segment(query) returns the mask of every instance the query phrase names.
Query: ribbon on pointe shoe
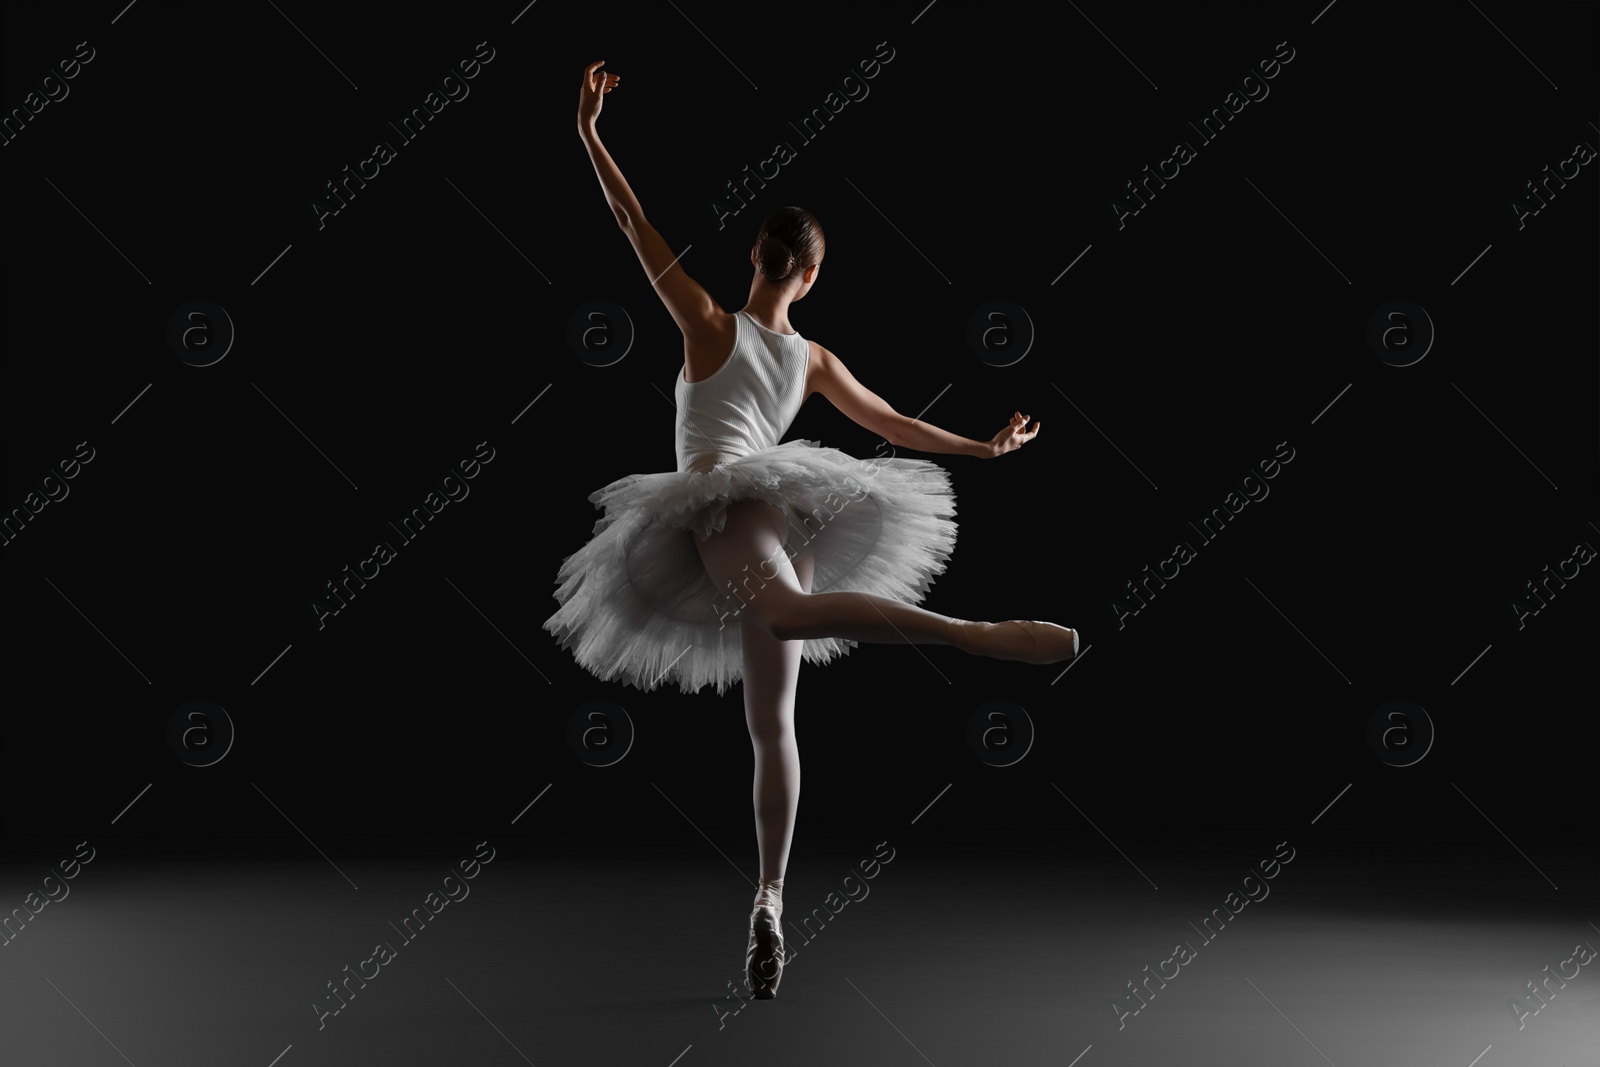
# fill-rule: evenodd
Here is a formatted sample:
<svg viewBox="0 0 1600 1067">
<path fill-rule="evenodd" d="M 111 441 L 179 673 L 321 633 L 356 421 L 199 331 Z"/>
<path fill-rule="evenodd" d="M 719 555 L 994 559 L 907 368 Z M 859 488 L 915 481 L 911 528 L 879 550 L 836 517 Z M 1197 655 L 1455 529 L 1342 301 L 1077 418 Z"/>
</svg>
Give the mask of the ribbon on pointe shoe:
<svg viewBox="0 0 1600 1067">
<path fill-rule="evenodd" d="M 783 906 L 782 895 L 784 879 L 763 879 L 759 881 L 757 894 L 754 902 L 756 906 L 765 905 L 773 907 L 777 913 L 781 916 Z"/>
</svg>

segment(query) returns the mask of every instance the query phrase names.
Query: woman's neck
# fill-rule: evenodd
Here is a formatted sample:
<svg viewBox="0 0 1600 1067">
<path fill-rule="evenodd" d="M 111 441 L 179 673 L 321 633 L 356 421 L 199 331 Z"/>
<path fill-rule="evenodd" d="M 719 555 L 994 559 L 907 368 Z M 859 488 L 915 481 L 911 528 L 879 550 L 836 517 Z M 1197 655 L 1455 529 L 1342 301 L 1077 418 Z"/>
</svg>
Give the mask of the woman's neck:
<svg viewBox="0 0 1600 1067">
<path fill-rule="evenodd" d="M 742 311 L 748 314 L 758 323 L 776 333 L 795 333 L 794 327 L 788 321 L 787 312 L 790 301 L 783 292 L 775 290 L 758 276 L 752 283 L 748 301 Z"/>
</svg>

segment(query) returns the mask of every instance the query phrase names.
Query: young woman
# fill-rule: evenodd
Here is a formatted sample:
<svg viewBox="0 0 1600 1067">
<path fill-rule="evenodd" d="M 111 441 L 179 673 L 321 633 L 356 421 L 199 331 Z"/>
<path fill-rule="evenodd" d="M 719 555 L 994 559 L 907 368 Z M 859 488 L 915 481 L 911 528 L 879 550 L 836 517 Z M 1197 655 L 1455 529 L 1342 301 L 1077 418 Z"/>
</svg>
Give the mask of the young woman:
<svg viewBox="0 0 1600 1067">
<path fill-rule="evenodd" d="M 621 81 L 596 61 L 582 71 L 578 128 L 615 218 L 684 338 L 684 365 L 676 383 L 678 471 L 628 475 L 589 496 L 604 513 L 587 545 L 564 561 L 558 573 L 558 611 L 543 624 L 595 676 L 650 690 L 671 679 L 686 693 L 742 681 L 747 724 L 755 752 L 754 801 L 761 873 L 747 940 L 747 981 L 757 998 L 775 996 L 784 960 L 781 895 L 798 803 L 800 776 L 793 721 L 800 660 L 825 665 L 859 642 L 951 645 L 967 653 L 1040 664 L 1070 660 L 1080 647 L 1077 631 L 1041 621 L 969 622 L 917 608 L 955 546 L 954 502 L 947 473 L 930 461 L 896 458 L 861 461 L 811 441 L 780 442 L 807 396 L 821 394 L 849 418 L 898 447 L 991 459 L 1022 447 L 1040 432 L 1021 412 L 987 442 L 964 438 L 902 415 L 857 381 L 833 353 L 793 330 L 788 309 L 816 284 L 825 248 L 818 221 L 802 208 L 783 207 L 764 220 L 750 255 L 754 273 L 745 307 L 729 315 L 685 272 L 668 244 L 652 226 L 596 132 L 604 97 Z"/>
</svg>

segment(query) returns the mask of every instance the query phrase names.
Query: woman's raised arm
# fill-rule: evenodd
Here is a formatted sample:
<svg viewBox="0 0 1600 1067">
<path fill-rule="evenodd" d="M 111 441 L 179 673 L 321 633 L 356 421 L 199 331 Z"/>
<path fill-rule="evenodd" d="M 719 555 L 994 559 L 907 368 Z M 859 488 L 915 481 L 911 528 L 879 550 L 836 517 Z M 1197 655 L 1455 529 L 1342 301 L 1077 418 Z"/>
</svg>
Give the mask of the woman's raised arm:
<svg viewBox="0 0 1600 1067">
<path fill-rule="evenodd" d="M 589 64 L 583 71 L 578 112 L 579 132 L 617 222 L 628 237 L 651 283 L 685 336 L 687 350 L 703 349 L 709 353 L 725 347 L 725 312 L 677 263 L 678 256 L 647 220 L 636 197 L 598 136 L 597 123 L 605 95 L 616 88 L 621 78 L 602 69 L 603 60 Z"/>
</svg>

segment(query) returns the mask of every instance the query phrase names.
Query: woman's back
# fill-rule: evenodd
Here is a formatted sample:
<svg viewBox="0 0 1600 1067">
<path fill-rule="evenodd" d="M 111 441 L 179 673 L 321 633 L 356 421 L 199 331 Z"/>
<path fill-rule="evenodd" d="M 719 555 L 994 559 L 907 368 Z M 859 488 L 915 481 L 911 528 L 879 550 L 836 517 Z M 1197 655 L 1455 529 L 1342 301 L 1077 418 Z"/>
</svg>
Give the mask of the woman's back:
<svg viewBox="0 0 1600 1067">
<path fill-rule="evenodd" d="M 717 463 L 775 446 L 789 429 L 803 401 L 811 344 L 798 333 L 782 334 L 763 327 L 745 311 L 735 312 L 735 335 L 731 351 L 721 367 L 707 378 L 691 383 L 680 372 L 675 389 L 678 412 L 674 431 L 679 472 L 707 470 Z"/>
</svg>

